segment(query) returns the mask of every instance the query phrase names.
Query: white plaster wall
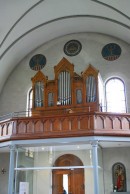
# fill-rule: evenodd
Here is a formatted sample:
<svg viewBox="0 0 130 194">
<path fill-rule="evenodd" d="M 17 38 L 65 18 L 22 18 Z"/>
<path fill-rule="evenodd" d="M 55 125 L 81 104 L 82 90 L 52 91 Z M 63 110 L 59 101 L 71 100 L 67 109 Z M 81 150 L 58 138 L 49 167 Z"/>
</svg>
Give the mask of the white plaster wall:
<svg viewBox="0 0 130 194">
<path fill-rule="evenodd" d="M 52 182 L 51 184 L 52 177 L 51 170 L 41 170 L 39 171 L 34 171 L 33 192 L 35 194 L 42 194 L 44 190 L 46 192 L 44 193 L 52 194 Z M 56 159 L 62 155 L 67 154 L 72 154 L 80 158 L 80 159 L 83 163 L 83 165 L 87 166 L 91 166 L 92 164 L 91 158 L 90 155 L 90 150 L 82 150 L 78 151 L 72 150 L 74 151 L 58 151 L 54 153 L 53 157 L 52 166 Z M 93 177 L 93 170 L 91 167 L 89 167 L 84 170 L 85 175 L 85 194 L 94 194 Z M 34 166 L 44 167 L 51 166 L 51 164 L 49 164 L 49 156 L 48 152 L 45 153 L 39 152 L 38 157 L 35 158 Z"/>
<path fill-rule="evenodd" d="M 0 193 L 3 194 L 9 193 L 8 192 L 8 183 L 9 169 L 9 162 L 10 154 L 8 153 L 0 153 Z M 6 170 L 5 174 L 2 174 L 1 172 L 1 168 L 4 168 Z"/>
<path fill-rule="evenodd" d="M 101 169 L 99 169 L 99 180 L 100 194 L 109 194 L 111 193 L 113 188 L 112 181 L 112 168 L 113 164 L 119 162 L 123 163 L 126 169 L 127 191 L 130 192 L 130 183 L 129 185 L 130 179 L 130 148 L 128 147 L 121 148 L 119 147 L 117 148 L 105 148 L 102 150 L 103 154 L 103 163 Z M 73 150 L 69 151 L 59 151 L 55 152 L 52 162 L 52 164 L 48 164 L 49 158 L 48 152 L 44 152 L 44 154 L 40 151 L 37 156 L 35 154 L 34 167 L 40 166 L 38 167 L 41 167 L 53 166 L 54 161 L 59 157 L 64 154 L 69 154 L 67 153 L 73 154 L 80 158 L 84 165 L 88 166 L 92 164 L 92 160 L 90 152 L 90 150 L 82 150 L 76 151 Z M 34 170 L 32 173 L 33 183 L 33 194 L 42 194 L 44 190 L 44 192 L 50 194 L 52 193 L 52 189 L 51 185 L 52 177 L 51 170 L 46 169 L 48 170 L 42 170 L 38 171 Z M 9 153 L 0 153 L 0 166 L 5 168 L 6 169 L 6 173 L 4 175 L 0 173 L 0 191 L 2 194 L 6 194 L 7 192 L 9 166 Z M 93 194 L 93 190 L 94 186 L 93 183 L 94 178 L 93 177 L 93 172 L 92 168 L 86 168 L 85 171 L 85 194 Z M 22 154 L 21 156 L 19 165 L 23 165 L 25 166 L 32 167 L 33 166 L 32 162 L 27 161 L 24 156 L 24 160 L 22 156 Z M 98 155 L 100 163 L 101 164 L 102 153 L 98 152 Z M 103 174 L 103 170 L 104 168 L 104 172 Z M 32 188 L 32 183 L 31 186 Z"/>
<path fill-rule="evenodd" d="M 65 56 L 69 61 L 75 65 L 75 72 L 80 73 L 85 70 L 90 63 L 97 68 L 100 72 L 104 82 L 112 76 L 117 76 L 124 80 L 126 86 L 127 96 L 127 104 L 129 109 L 130 105 L 130 101 L 128 101 L 130 97 L 130 81 L 129 77 L 130 67 L 130 46 L 126 43 L 116 38 L 101 34 L 89 33 L 80 33 L 78 34 L 73 34 L 64 36 L 46 43 L 36 50 L 24 58 L 17 66 L 10 75 L 7 80 L 2 92 L 0 96 L 0 102 L 1 106 L 0 113 L 1 115 L 16 111 L 22 111 L 26 110 L 26 99 L 28 90 L 31 86 L 31 77 L 33 77 L 36 72 L 30 69 L 29 64 L 30 59 L 36 54 L 44 54 L 47 60 L 46 66 L 42 70 L 45 75 L 48 76 L 48 79 L 54 79 L 54 71 L 53 67 Z M 102 48 L 109 43 L 114 43 L 119 44 L 122 50 L 121 56 L 117 60 L 113 61 L 108 61 L 103 58 L 101 54 Z M 66 42 L 73 39 L 76 39 L 80 41 L 82 45 L 82 49 L 80 53 L 76 56 L 71 57 L 64 55 L 63 48 Z"/>
<path fill-rule="evenodd" d="M 99 176 L 98 174 L 99 188 L 99 193 L 102 194 L 104 193 L 104 183 L 103 180 L 104 182 L 103 177 L 103 159 L 102 154 L 103 152 L 101 148 L 99 146 L 98 149 L 98 170 Z"/>
<path fill-rule="evenodd" d="M 17 171 L 17 175 L 19 175 L 15 177 L 16 181 L 16 192 L 20 193 L 19 192 L 19 188 L 20 182 L 28 182 L 29 184 L 29 193 L 32 193 L 33 191 L 33 171 Z M 20 167 L 24 168 L 28 167 L 32 167 L 34 166 L 34 162 L 33 158 L 32 158 L 25 156 L 25 150 L 20 150 L 18 156 L 17 166 Z M 21 176 L 19 174 L 20 172 Z"/>
<path fill-rule="evenodd" d="M 31 194 L 41 194 L 45 193 L 52 194 L 52 188 L 51 179 L 52 179 L 51 175 L 51 171 L 49 170 L 42 170 L 38 171 L 34 171 L 33 178 L 34 182 L 33 187 L 33 193 Z"/>
<path fill-rule="evenodd" d="M 104 171 L 105 194 L 109 194 L 111 193 L 113 189 L 112 178 L 112 168 L 113 164 L 119 162 L 123 163 L 126 169 L 126 173 L 127 187 L 127 191 L 129 191 L 130 193 L 130 183 L 129 185 L 130 179 L 130 153 L 129 155 L 130 151 L 130 148 L 105 148 L 107 149 L 103 149 L 103 155 Z"/>
<path fill-rule="evenodd" d="M 130 183 L 129 185 L 130 179 L 130 165 L 129 167 L 130 160 L 130 156 L 129 154 L 130 148 L 126 147 L 124 148 L 108 148 L 102 149 L 103 155 L 103 157 L 101 151 L 98 152 L 99 162 L 100 166 L 99 171 L 99 184 L 100 194 L 109 194 L 111 193 L 113 189 L 112 178 L 112 167 L 114 163 L 120 162 L 124 164 L 126 169 L 127 190 L 128 191 L 130 191 Z M 38 193 L 41 194 L 44 189 L 47 193 L 51 194 L 52 193 L 51 188 L 51 181 L 52 179 L 51 174 L 51 170 L 46 170 L 42 171 L 38 171 L 34 173 L 34 182 L 33 189 L 34 193 Z M 92 159 L 90 156 L 90 150 L 81 150 L 79 151 L 57 151 L 53 156 L 53 158 L 52 165 L 57 158 L 64 154 L 69 154 L 67 153 L 73 154 L 80 158 L 84 165 L 88 166 L 92 164 Z M 93 169 L 91 168 L 86 168 L 84 172 L 85 172 L 85 194 L 93 194 L 94 192 L 93 190 L 94 186 Z M 48 163 L 49 159 L 48 153 L 39 153 L 37 158 L 35 160 L 35 166 L 52 166 Z M 45 184 L 43 184 L 44 182 L 45 180 Z"/>
</svg>

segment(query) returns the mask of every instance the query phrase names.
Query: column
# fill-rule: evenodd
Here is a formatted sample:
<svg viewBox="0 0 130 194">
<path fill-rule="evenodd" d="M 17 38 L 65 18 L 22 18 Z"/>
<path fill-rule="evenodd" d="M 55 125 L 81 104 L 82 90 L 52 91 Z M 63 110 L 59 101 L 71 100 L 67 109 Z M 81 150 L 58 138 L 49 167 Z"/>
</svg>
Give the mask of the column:
<svg viewBox="0 0 130 194">
<path fill-rule="evenodd" d="M 14 180 L 14 171 L 15 157 L 15 146 L 10 146 L 10 160 L 9 169 L 9 173 L 8 188 L 8 194 L 13 194 Z"/>
<path fill-rule="evenodd" d="M 93 168 L 94 182 L 94 194 L 99 194 L 99 184 L 98 177 L 99 179 L 98 174 L 98 152 L 97 151 L 98 145 L 97 140 L 96 142 L 92 142 L 92 154 Z"/>
</svg>

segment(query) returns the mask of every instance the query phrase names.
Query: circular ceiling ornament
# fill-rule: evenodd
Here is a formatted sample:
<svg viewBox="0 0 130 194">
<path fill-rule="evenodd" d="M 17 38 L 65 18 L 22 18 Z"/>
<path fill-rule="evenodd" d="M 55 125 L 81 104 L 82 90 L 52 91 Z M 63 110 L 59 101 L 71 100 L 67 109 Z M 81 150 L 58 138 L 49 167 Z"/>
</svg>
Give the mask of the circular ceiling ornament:
<svg viewBox="0 0 130 194">
<path fill-rule="evenodd" d="M 114 43 L 110 43 L 106 45 L 105 45 L 102 50 L 102 55 L 104 59 L 109 61 L 113 61 L 119 58 L 121 54 L 121 49 L 119 45 Z"/>
<path fill-rule="evenodd" d="M 79 54 L 82 48 L 82 47 L 81 43 L 77 40 L 71 40 L 67 42 L 64 46 L 64 53 L 69 56 L 75 56 Z"/>
<path fill-rule="evenodd" d="M 39 71 L 40 70 L 45 66 L 46 62 L 46 57 L 45 56 L 41 54 L 36 54 L 38 55 L 34 55 L 31 59 L 29 63 L 29 65 L 32 70 Z"/>
</svg>

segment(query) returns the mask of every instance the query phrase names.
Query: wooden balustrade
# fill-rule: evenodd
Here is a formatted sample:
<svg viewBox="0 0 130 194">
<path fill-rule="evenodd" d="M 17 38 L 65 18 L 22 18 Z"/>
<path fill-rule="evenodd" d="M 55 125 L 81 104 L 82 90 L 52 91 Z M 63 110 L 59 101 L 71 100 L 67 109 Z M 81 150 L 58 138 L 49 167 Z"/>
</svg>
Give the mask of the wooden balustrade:
<svg viewBox="0 0 130 194">
<path fill-rule="evenodd" d="M 63 137 L 67 137 L 90 136 L 94 136 L 92 135 L 99 136 L 130 136 L 130 115 L 128 114 L 117 114 L 107 113 L 96 112 L 92 113 L 66 113 L 63 115 L 46 116 L 34 117 L 30 117 L 12 118 L 5 121 L 1 121 L 0 124 L 0 141 L 14 140 L 27 139 L 42 139 L 46 138 Z"/>
<path fill-rule="evenodd" d="M 2 122 L 1 120 L 0 125 L 0 141 L 5 141 L 9 140 L 13 133 L 14 127 L 14 123 L 15 123 L 13 119 L 10 119 Z"/>
</svg>

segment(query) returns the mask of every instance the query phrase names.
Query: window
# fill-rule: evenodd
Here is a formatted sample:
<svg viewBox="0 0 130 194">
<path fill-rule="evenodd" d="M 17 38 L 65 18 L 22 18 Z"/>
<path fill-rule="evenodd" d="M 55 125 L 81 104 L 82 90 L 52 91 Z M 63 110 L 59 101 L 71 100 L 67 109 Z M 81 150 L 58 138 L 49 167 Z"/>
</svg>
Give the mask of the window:
<svg viewBox="0 0 130 194">
<path fill-rule="evenodd" d="M 33 92 L 32 88 L 30 88 L 27 94 L 27 116 L 31 115 L 29 116 L 31 116 L 32 102 L 33 104 L 32 100 L 33 96 Z"/>
<path fill-rule="evenodd" d="M 125 91 L 125 87 L 124 83 L 121 79 L 117 78 L 114 77 L 114 78 L 109 79 L 106 83 L 106 87 L 105 85 L 106 91 L 106 106 L 107 112 L 114 112 L 125 113 L 126 111 L 126 104 Z"/>
<path fill-rule="evenodd" d="M 32 93 L 33 95 L 32 87 L 29 92 L 29 97 L 28 110 L 31 110 L 32 106 Z"/>
</svg>

